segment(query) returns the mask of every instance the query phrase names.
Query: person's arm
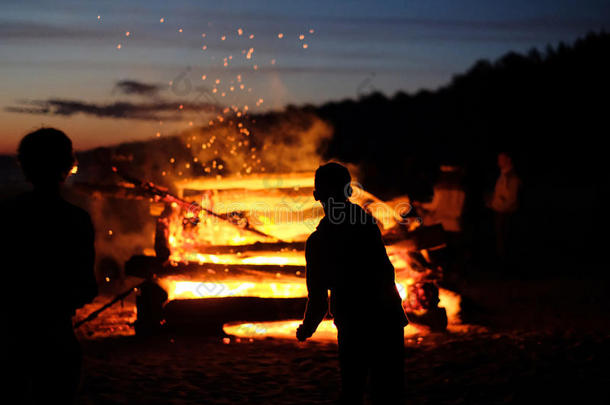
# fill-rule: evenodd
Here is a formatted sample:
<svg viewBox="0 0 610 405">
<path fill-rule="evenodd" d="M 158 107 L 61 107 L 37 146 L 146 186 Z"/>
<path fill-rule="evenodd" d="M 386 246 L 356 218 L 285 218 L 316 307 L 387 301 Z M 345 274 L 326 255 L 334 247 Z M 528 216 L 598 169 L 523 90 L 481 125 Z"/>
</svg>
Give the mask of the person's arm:
<svg viewBox="0 0 610 405">
<path fill-rule="evenodd" d="M 307 267 L 306 270 L 306 278 L 308 293 L 308 299 L 304 319 L 302 323 L 297 330 L 297 340 L 303 341 L 312 336 L 315 331 L 328 312 L 328 289 L 323 277 L 323 270 L 321 252 L 319 251 L 320 247 L 315 238 L 310 237 L 306 244 L 305 254 Z"/>
</svg>

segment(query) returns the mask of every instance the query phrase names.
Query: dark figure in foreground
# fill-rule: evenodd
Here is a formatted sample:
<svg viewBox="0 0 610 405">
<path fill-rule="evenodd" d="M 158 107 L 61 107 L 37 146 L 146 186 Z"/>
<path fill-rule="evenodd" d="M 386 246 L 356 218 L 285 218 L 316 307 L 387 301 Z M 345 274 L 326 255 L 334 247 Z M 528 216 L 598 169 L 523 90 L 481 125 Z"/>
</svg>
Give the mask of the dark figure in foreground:
<svg viewBox="0 0 610 405">
<path fill-rule="evenodd" d="M 374 218 L 360 207 L 349 202 L 351 177 L 347 169 L 336 163 L 330 163 L 320 167 L 316 172 L 314 197 L 323 205 L 325 216 L 306 242 L 308 302 L 303 324 L 297 329 L 297 339 L 303 341 L 312 336 L 319 324 L 328 312 L 328 290 L 331 292 L 330 309 L 338 330 L 338 340 L 342 385 L 342 403 L 353 405 L 363 403 L 367 376 L 370 377 L 373 399 L 376 404 L 396 404 L 401 402 L 404 373 L 404 327 L 408 324 L 396 286 L 394 269 L 387 255 L 380 232 Z"/>
<path fill-rule="evenodd" d="M 51 128 L 43 128 L 25 136 L 19 145 L 18 159 L 27 180 L 33 184 L 33 190 L 1 204 L 2 241 L 0 247 L 3 264 L 4 292 L 7 296 L 2 306 L 3 338 L 7 340 L 2 346 L 8 361 L 4 363 L 8 376 L 9 390 L 2 395 L 12 399 L 11 403 L 62 404 L 73 403 L 80 378 L 81 360 L 80 347 L 73 330 L 72 319 L 76 309 L 91 301 L 98 294 L 94 273 L 94 230 L 87 212 L 65 201 L 60 194 L 60 187 L 76 164 L 70 139 L 62 132 Z"/>
</svg>

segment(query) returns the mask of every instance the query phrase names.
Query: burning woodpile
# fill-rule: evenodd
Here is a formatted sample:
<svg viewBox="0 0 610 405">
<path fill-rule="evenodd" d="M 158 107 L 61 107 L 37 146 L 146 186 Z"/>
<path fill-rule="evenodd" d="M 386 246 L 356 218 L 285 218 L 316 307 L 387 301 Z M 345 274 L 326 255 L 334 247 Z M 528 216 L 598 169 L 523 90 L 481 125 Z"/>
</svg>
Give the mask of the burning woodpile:
<svg viewBox="0 0 610 405">
<path fill-rule="evenodd" d="M 151 212 L 158 214 L 155 241 L 155 251 L 146 256 L 133 256 L 126 265 L 126 274 L 148 280 L 139 287 L 137 333 L 153 333 L 161 328 L 218 331 L 224 326 L 225 333 L 251 337 L 292 337 L 305 308 L 306 297 L 304 244 L 307 237 L 315 228 L 323 215 L 322 209 L 312 196 L 314 176 L 311 171 L 281 175 L 271 174 L 180 181 L 176 183 L 178 192 L 174 195 L 159 187 L 122 175 L 127 182 L 151 197 Z M 432 261 L 429 252 L 443 248 L 442 230 L 434 227 L 425 227 L 414 217 L 407 197 L 384 202 L 354 184 L 353 202 L 363 207 L 375 217 L 384 237 L 388 254 L 396 270 L 396 282 L 406 311 L 413 324 L 427 326 L 435 330 L 444 330 L 448 323 L 459 323 L 459 296 L 436 285 L 442 278 L 442 269 Z M 320 336 L 335 334 L 330 318 L 320 326 Z"/>
</svg>

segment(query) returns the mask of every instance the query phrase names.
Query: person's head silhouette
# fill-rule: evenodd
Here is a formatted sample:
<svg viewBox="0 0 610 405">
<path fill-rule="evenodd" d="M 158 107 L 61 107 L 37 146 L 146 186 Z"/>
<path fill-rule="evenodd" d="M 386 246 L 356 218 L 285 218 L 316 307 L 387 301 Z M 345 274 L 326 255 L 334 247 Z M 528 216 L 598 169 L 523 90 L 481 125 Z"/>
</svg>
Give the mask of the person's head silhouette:
<svg viewBox="0 0 610 405">
<path fill-rule="evenodd" d="M 510 171 L 514 169 L 513 154 L 510 152 L 506 151 L 502 151 L 498 154 L 497 159 L 497 163 L 499 168 L 502 173 L 505 173 Z"/>
<path fill-rule="evenodd" d="M 71 141 L 64 132 L 53 128 L 41 128 L 24 136 L 19 145 L 18 150 L 18 159 L 21 167 L 26 178 L 37 189 L 51 190 L 56 189 L 63 183 L 73 168 L 76 162 Z"/>
<path fill-rule="evenodd" d="M 337 163 L 332 162 L 321 166 L 316 170 L 315 177 L 315 181 L 314 198 L 319 201 L 324 205 L 330 202 L 344 202 L 352 195 L 351 181 L 351 177 L 347 168 Z"/>
</svg>

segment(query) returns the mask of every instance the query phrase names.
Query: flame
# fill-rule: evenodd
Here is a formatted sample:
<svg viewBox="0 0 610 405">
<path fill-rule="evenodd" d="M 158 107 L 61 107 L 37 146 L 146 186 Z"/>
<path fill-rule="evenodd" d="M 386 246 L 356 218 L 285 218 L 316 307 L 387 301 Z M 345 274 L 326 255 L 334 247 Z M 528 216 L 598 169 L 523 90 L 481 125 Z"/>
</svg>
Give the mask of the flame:
<svg viewBox="0 0 610 405">
<path fill-rule="evenodd" d="M 279 240 L 289 242 L 304 241 L 315 228 L 323 215 L 323 209 L 313 198 L 314 172 L 281 175 L 253 175 L 246 177 L 224 178 L 220 181 L 213 179 L 200 179 L 175 183 L 183 195 L 187 193 L 202 207 L 229 219 L 223 220 L 203 210 L 196 214 L 191 211 L 184 212 L 178 207 L 174 207 L 174 213 L 170 216 L 169 239 L 172 260 L 178 262 L 248 264 L 237 257 L 219 259 L 200 253 L 210 246 L 227 245 L 246 245 L 258 242 L 273 242 Z M 363 206 L 379 220 L 381 227 L 385 230 L 395 228 L 401 219 L 396 208 L 384 203 L 354 183 L 351 201 Z M 259 259 L 247 259 L 252 260 L 251 264 L 294 264 L 293 259 L 280 259 L 276 262 Z M 183 226 L 183 218 L 192 218 L 198 214 L 198 226 L 188 227 Z M 242 229 L 246 225 L 269 236 L 265 236 Z M 405 263 L 399 263 L 398 268 L 405 268 Z"/>
<path fill-rule="evenodd" d="M 278 277 L 278 280 L 272 281 L 267 280 L 263 282 L 253 279 L 230 279 L 219 281 L 185 281 L 168 278 L 160 279 L 160 285 L 168 292 L 169 300 L 178 299 L 192 299 L 203 298 L 240 296 L 238 297 L 254 296 L 264 298 L 280 298 L 303 297 L 307 297 L 307 289 L 303 279 L 289 279 L 285 280 Z"/>
<path fill-rule="evenodd" d="M 323 210 L 313 197 L 314 172 L 280 175 L 255 175 L 217 179 L 200 179 L 176 182 L 181 197 L 188 196 L 204 209 L 197 213 L 176 205 L 167 219 L 171 262 L 199 263 L 205 271 L 205 264 L 213 264 L 215 270 L 208 268 L 206 273 L 176 275 L 162 278 L 158 282 L 168 293 L 169 299 L 191 299 L 215 297 L 307 298 L 304 251 L 295 249 L 282 248 L 263 250 L 254 247 L 258 243 L 266 243 L 270 246 L 277 242 L 304 242 L 323 216 Z M 409 201 L 405 197 L 393 203 L 385 203 L 364 190 L 357 184 L 352 184 L 354 191 L 350 200 L 364 207 L 378 219 L 383 233 L 396 228 Z M 225 332 L 239 337 L 248 338 L 264 336 L 293 338 L 300 320 L 226 325 Z M 407 246 L 403 244 L 395 244 L 386 248 L 389 256 L 396 270 L 396 286 L 404 303 L 408 297 L 408 287 L 424 276 L 409 267 Z M 446 309 L 450 325 L 459 324 L 460 296 L 448 290 L 439 289 L 440 306 Z M 331 321 L 323 321 L 315 335 L 318 340 L 336 339 L 336 329 Z M 421 329 L 410 325 L 404 333 L 409 336 L 421 333 Z M 249 266 L 269 266 L 270 271 L 253 271 Z M 231 220 L 231 222 L 205 212 L 205 208 Z M 282 266 L 295 266 L 302 269 L 289 272 Z M 218 266 L 226 265 L 225 271 L 218 271 Z M 246 225 L 257 232 L 245 230 Z M 233 249 L 238 246 L 243 246 L 238 250 Z"/>
</svg>

